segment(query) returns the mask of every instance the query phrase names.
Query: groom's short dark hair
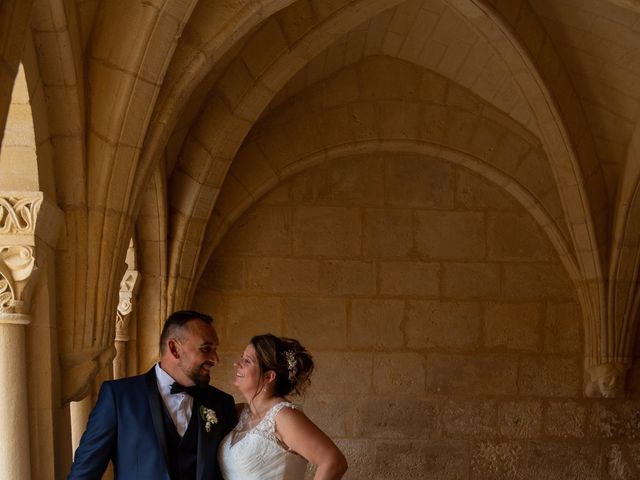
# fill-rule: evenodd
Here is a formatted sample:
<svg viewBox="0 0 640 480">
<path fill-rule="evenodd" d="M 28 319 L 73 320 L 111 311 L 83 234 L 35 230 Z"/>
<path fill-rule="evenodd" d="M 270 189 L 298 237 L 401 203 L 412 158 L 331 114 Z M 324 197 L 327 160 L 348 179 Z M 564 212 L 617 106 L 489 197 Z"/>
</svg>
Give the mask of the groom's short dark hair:
<svg viewBox="0 0 640 480">
<path fill-rule="evenodd" d="M 212 317 L 206 314 L 198 312 L 194 310 L 180 310 L 172 313 L 165 322 L 163 327 L 160 339 L 160 352 L 163 353 L 168 339 L 174 337 L 180 337 L 181 331 L 189 321 L 202 321 L 212 326 L 214 320 Z"/>
</svg>

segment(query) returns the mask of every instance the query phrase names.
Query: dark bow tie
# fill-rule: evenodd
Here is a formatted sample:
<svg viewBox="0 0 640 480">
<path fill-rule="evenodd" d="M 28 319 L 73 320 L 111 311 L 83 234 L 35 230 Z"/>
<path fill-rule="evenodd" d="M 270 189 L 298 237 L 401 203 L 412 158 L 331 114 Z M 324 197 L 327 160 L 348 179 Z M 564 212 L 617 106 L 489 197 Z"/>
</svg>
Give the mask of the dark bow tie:
<svg viewBox="0 0 640 480">
<path fill-rule="evenodd" d="M 199 397 L 204 391 L 206 388 L 198 385 L 184 386 L 174 381 L 170 388 L 170 394 L 185 393 L 195 398 Z"/>
</svg>

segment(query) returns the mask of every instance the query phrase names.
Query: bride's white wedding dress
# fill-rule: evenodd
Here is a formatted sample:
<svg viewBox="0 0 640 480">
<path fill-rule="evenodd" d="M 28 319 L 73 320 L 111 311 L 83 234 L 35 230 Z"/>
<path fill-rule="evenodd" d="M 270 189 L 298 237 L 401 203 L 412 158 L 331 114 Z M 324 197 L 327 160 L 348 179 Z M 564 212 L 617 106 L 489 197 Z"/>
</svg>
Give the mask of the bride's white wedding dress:
<svg viewBox="0 0 640 480">
<path fill-rule="evenodd" d="M 247 405 L 241 413 L 238 424 L 222 441 L 219 447 L 218 458 L 223 478 L 227 480 L 304 480 L 307 462 L 304 458 L 289 450 L 275 437 L 275 417 L 282 408 L 297 408 L 294 404 L 287 402 L 282 402 L 273 406 L 254 428 L 249 428 L 251 413 Z"/>
</svg>

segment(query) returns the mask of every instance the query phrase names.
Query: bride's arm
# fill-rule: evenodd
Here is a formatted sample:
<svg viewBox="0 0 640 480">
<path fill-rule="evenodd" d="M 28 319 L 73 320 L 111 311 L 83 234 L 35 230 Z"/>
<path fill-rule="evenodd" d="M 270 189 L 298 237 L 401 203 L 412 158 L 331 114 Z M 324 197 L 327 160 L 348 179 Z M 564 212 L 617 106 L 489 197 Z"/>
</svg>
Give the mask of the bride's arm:
<svg viewBox="0 0 640 480">
<path fill-rule="evenodd" d="M 325 433 L 316 426 L 303 412 L 289 408 L 283 408 L 276 417 L 276 433 L 289 448 L 302 456 L 312 464 L 317 465 L 314 480 L 339 480 L 347 470 L 347 462 L 344 456 L 338 448 Z"/>
</svg>

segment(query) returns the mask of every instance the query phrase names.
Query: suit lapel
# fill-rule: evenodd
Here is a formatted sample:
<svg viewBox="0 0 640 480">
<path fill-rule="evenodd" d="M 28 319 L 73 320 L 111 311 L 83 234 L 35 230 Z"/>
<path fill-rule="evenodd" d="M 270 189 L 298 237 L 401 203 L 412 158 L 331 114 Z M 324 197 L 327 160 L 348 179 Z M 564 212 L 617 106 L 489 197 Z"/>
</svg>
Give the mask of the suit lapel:
<svg viewBox="0 0 640 480">
<path fill-rule="evenodd" d="M 164 426 L 162 417 L 164 406 L 163 402 L 158 390 L 154 366 L 145 376 L 145 381 L 147 389 L 147 395 L 149 403 L 153 426 L 164 457 L 166 466 L 168 471 L 168 454 Z"/>
<path fill-rule="evenodd" d="M 198 439 L 197 462 L 197 480 L 204 480 L 205 466 L 206 462 L 211 460 L 208 454 L 210 450 L 211 432 L 207 432 L 205 429 L 205 421 L 200 413 L 200 402 L 194 402 L 194 409 L 191 415 L 197 415 L 198 427 Z M 205 400 L 202 404 L 207 408 L 211 408 L 210 403 Z"/>
<path fill-rule="evenodd" d="M 206 432 L 206 422 L 202 417 L 200 410 L 200 405 L 212 410 L 218 415 L 220 414 L 215 395 L 208 391 L 199 402 L 194 402 L 194 410 L 192 414 L 198 415 L 198 443 L 197 480 L 209 480 L 204 478 L 205 472 L 212 472 L 216 470 L 209 466 L 210 463 L 217 464 L 217 448 L 212 448 L 212 442 L 220 437 L 218 430 L 221 427 L 219 422 L 210 426 L 210 431 Z"/>
<path fill-rule="evenodd" d="M 197 445 L 197 458 L 196 479 L 198 480 L 203 479 L 205 462 L 206 457 L 205 453 L 208 442 L 208 436 L 204 430 L 204 423 L 199 412 L 200 406 L 199 402 L 194 400 L 192 415 L 197 415 L 197 432 L 198 436 Z"/>
</svg>

